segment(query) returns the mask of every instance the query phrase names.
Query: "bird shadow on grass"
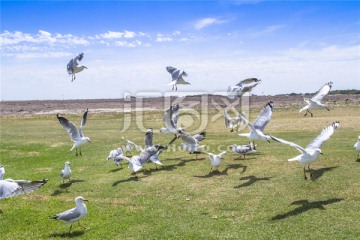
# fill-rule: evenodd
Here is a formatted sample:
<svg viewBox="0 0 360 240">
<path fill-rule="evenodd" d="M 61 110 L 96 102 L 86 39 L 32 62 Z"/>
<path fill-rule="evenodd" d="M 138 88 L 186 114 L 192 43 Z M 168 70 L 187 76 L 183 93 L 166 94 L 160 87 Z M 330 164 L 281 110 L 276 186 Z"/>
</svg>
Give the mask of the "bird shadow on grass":
<svg viewBox="0 0 360 240">
<path fill-rule="evenodd" d="M 146 177 L 148 176 L 140 177 L 136 176 L 132 176 L 127 179 L 120 180 L 113 183 L 112 185 L 113 187 L 116 186 L 121 183 L 135 181 L 139 181 L 141 177 L 142 178 Z"/>
<path fill-rule="evenodd" d="M 231 169 L 236 169 L 243 168 L 243 172 L 245 172 L 247 167 L 247 166 L 239 164 L 229 164 L 231 165 L 227 165 L 227 167 L 222 171 L 217 170 L 209 172 L 207 175 L 201 176 L 195 176 L 193 177 L 202 178 L 209 178 L 215 176 L 229 175 L 228 174 L 228 170 Z"/>
<path fill-rule="evenodd" d="M 0 208 L 0 214 L 3 214 L 3 212 Z"/>
<path fill-rule="evenodd" d="M 112 172 L 110 173 L 112 173 L 125 169 L 122 167 L 118 167 L 118 168 L 110 170 L 108 173 Z"/>
<path fill-rule="evenodd" d="M 68 238 L 79 237 L 83 235 L 84 235 L 85 231 L 74 231 L 69 234 L 68 232 L 59 233 L 56 233 L 49 235 L 49 238 L 59 237 L 62 238 Z"/>
<path fill-rule="evenodd" d="M 360 163 L 360 159 L 358 159 L 354 162 L 356 162 Z"/>
<path fill-rule="evenodd" d="M 311 202 L 307 200 L 300 200 L 292 202 L 290 205 L 299 205 L 298 207 L 288 212 L 283 214 L 279 214 L 272 218 L 270 219 L 273 220 L 279 220 L 298 215 L 315 208 L 322 210 L 326 210 L 327 209 L 323 206 L 339 202 L 345 199 L 341 198 L 332 198 L 327 200 L 321 201 L 315 201 Z"/>
<path fill-rule="evenodd" d="M 240 180 L 249 180 L 247 181 L 246 182 L 234 187 L 235 188 L 240 188 L 249 186 L 259 181 L 268 181 L 272 178 L 270 177 L 258 178 L 256 176 L 250 175 L 251 176 L 241 177 Z"/>
<path fill-rule="evenodd" d="M 241 155 L 235 158 L 232 159 L 234 160 L 249 160 L 256 159 L 256 156 L 264 155 L 261 153 L 250 153 L 252 154 L 248 154 L 241 156 Z M 245 155 L 245 159 L 244 157 Z"/>
<path fill-rule="evenodd" d="M 335 167 L 328 167 L 317 169 L 313 169 L 311 170 L 313 175 L 312 174 L 312 179 L 310 179 L 314 181 L 316 180 L 320 178 L 320 176 L 321 178 L 323 174 L 328 171 L 332 171 L 333 169 L 337 168 L 337 166 Z"/>
<path fill-rule="evenodd" d="M 71 180 L 65 183 L 61 183 L 59 186 L 60 189 L 56 189 L 51 195 L 52 196 L 56 196 L 61 194 L 65 192 L 64 190 L 68 191 L 66 190 L 74 183 L 80 182 L 84 182 L 86 180 Z"/>
</svg>

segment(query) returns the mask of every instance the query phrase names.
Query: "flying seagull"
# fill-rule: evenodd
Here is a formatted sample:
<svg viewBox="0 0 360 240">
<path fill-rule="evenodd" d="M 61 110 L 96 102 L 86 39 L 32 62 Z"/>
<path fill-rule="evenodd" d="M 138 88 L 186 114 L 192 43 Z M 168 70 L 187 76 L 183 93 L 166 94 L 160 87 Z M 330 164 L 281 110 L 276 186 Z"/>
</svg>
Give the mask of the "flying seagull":
<svg viewBox="0 0 360 240">
<path fill-rule="evenodd" d="M 241 81 L 237 84 L 234 86 L 229 86 L 227 90 L 228 97 L 229 99 L 240 98 L 244 93 L 249 92 L 256 86 L 260 83 L 261 83 L 261 79 L 253 78 L 248 78 L 246 79 Z"/>
<path fill-rule="evenodd" d="M 305 149 L 298 145 L 292 142 L 287 141 L 282 139 L 271 136 L 272 139 L 281 143 L 289 145 L 297 149 L 302 154 L 290 159 L 287 160 L 290 161 L 297 161 L 304 165 L 303 172 L 304 170 L 304 179 L 307 180 L 307 177 L 305 171 L 305 166 L 308 165 L 308 169 L 310 172 L 310 178 L 313 179 L 313 175 L 310 168 L 310 164 L 316 161 L 321 153 L 322 154 L 323 154 L 320 148 L 325 141 L 327 141 L 339 126 L 339 122 L 337 121 L 336 121 L 322 130 L 322 131 Z"/>
<path fill-rule="evenodd" d="M 79 53 L 75 58 L 71 59 L 67 65 L 67 71 L 72 77 L 72 81 L 71 79 L 72 83 L 76 78 L 75 74 L 80 72 L 84 70 L 86 68 L 87 70 L 87 67 L 82 65 L 79 65 L 79 61 L 81 61 L 83 59 L 84 53 Z"/>
<path fill-rule="evenodd" d="M 233 144 L 230 148 L 233 152 L 234 153 L 238 155 L 242 155 L 244 156 L 243 160 L 244 158 L 245 160 L 245 155 L 248 154 L 256 152 L 256 145 L 250 142 L 249 144 L 245 145 L 239 145 Z"/>
<path fill-rule="evenodd" d="M 233 132 L 235 127 L 235 130 L 238 131 L 239 126 L 240 128 L 241 123 L 245 123 L 239 115 L 235 117 L 230 117 L 225 108 L 224 111 L 224 119 L 226 128 L 231 129 L 230 132 Z M 246 116 L 245 112 L 242 112 L 241 115 L 244 118 L 246 118 Z"/>
<path fill-rule="evenodd" d="M 308 105 L 302 108 L 299 112 L 305 111 L 306 109 L 305 117 L 309 112 L 311 115 L 311 117 L 313 117 L 313 113 L 309 111 L 313 109 L 324 109 L 324 108 L 330 111 L 326 104 L 321 103 L 322 99 L 329 93 L 332 87 L 333 82 L 328 82 L 320 88 L 320 90 L 316 93 L 317 94 L 310 99 L 306 98 L 304 98 L 304 100 Z"/>
<path fill-rule="evenodd" d="M 173 85 L 173 87 L 172 89 L 173 91 L 175 86 L 177 92 L 177 84 L 191 84 L 183 79 L 183 77 L 187 77 L 189 75 L 184 71 L 183 70 L 180 74 L 180 70 L 174 67 L 169 66 L 165 69 L 171 74 L 172 78 L 172 81 L 167 85 Z"/>
<path fill-rule="evenodd" d="M 124 161 L 122 160 L 127 160 L 127 157 L 123 155 L 123 153 L 122 148 L 117 148 L 119 149 L 110 151 L 109 156 L 108 154 L 107 160 L 111 159 L 112 157 L 114 164 L 119 165 Z"/>
<path fill-rule="evenodd" d="M 222 152 L 217 155 L 216 155 L 212 153 L 204 152 L 207 154 L 208 154 L 211 162 L 212 168 L 211 166 L 210 173 L 214 170 L 214 171 L 218 171 L 218 167 L 220 166 L 221 161 L 223 157 L 226 153 L 226 151 L 224 151 Z"/>
<path fill-rule="evenodd" d="M 32 192 L 38 189 L 45 184 L 48 180 L 46 179 L 37 181 L 23 180 L 3 179 L 3 178 L 5 174 L 5 170 L 3 166 L 0 166 L 0 200 L 7 198 L 13 197 L 18 195 L 25 194 Z"/>
<path fill-rule="evenodd" d="M 250 130 L 250 133 L 240 134 L 238 135 L 248 137 L 250 141 L 257 140 L 262 140 L 270 142 L 270 136 L 263 133 L 265 127 L 271 119 L 272 113 L 274 106 L 273 102 L 269 101 L 263 108 L 262 110 L 255 121 L 253 125 L 245 118 L 241 116 L 240 116 L 243 120 Z"/>
<path fill-rule="evenodd" d="M 71 224 L 70 226 L 69 233 L 70 234 L 72 228 L 72 224 L 76 222 L 78 222 L 78 225 L 82 227 L 83 229 L 88 230 L 89 228 L 84 227 L 81 225 L 80 224 L 80 220 L 84 218 L 87 214 L 87 208 L 85 204 L 84 205 L 84 201 L 89 201 L 85 199 L 84 198 L 80 196 L 76 198 L 75 197 L 75 201 L 76 207 L 58 214 L 52 217 L 52 219 L 59 220 L 63 222 Z"/>
<path fill-rule="evenodd" d="M 198 143 L 203 140 L 205 139 L 206 133 L 207 132 L 202 132 L 193 136 L 186 132 L 184 129 L 180 128 L 178 129 L 177 130 L 177 137 L 181 139 L 184 143 L 181 144 L 182 147 L 191 154 L 197 154 L 202 153 L 199 149 L 205 147 L 203 146 L 199 146 Z"/>
<path fill-rule="evenodd" d="M 86 144 L 84 143 L 90 142 L 90 138 L 83 135 L 82 129 L 85 125 L 87 120 L 88 109 L 84 112 L 81 123 L 79 128 L 78 128 L 72 123 L 65 118 L 57 114 L 57 117 L 60 123 L 66 130 L 70 136 L 72 141 L 75 142 L 73 146 L 70 151 L 72 151 L 75 147 L 76 151 L 76 156 L 78 156 L 77 148 L 79 148 L 80 150 L 80 155 L 82 155 L 81 151 L 81 145 Z"/>
<path fill-rule="evenodd" d="M 160 132 L 164 133 L 165 134 L 172 134 L 170 133 L 176 134 L 176 133 L 178 126 L 178 120 L 179 104 L 177 104 L 170 106 L 165 112 L 163 118 L 164 124 L 165 122 L 165 127 L 161 128 L 160 127 Z"/>
<path fill-rule="evenodd" d="M 358 141 L 355 143 L 354 148 L 358 153 L 357 158 L 358 161 L 360 158 L 360 135 L 358 138 Z"/>
<path fill-rule="evenodd" d="M 63 170 L 61 170 L 60 175 L 63 181 L 64 184 L 64 179 L 68 179 L 70 180 L 72 173 L 71 169 L 70 168 L 70 164 L 71 166 L 70 162 L 66 161 L 68 162 L 65 162 L 65 166 Z"/>
</svg>

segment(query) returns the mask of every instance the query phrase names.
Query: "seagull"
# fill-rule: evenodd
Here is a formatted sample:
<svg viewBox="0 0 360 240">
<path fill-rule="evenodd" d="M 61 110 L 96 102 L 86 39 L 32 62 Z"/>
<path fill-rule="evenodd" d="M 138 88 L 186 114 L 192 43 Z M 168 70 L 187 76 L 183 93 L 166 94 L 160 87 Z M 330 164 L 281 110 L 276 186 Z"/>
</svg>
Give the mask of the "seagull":
<svg viewBox="0 0 360 240">
<path fill-rule="evenodd" d="M 222 152 L 217 155 L 216 155 L 212 153 L 204 152 L 209 155 L 209 156 L 211 163 L 212 166 L 210 170 L 210 174 L 212 171 L 212 170 L 217 171 L 223 157 L 226 153 L 226 151 L 224 151 Z"/>
<path fill-rule="evenodd" d="M 237 84 L 234 86 L 229 86 L 227 90 L 228 98 L 231 99 L 240 98 L 244 93 L 249 92 L 256 86 L 260 83 L 261 83 L 261 79 L 253 78 L 248 78 L 246 79 L 241 81 Z"/>
<path fill-rule="evenodd" d="M 301 109 L 299 112 L 306 110 L 305 117 L 309 112 L 311 115 L 311 117 L 313 117 L 313 113 L 309 111 L 313 109 L 322 109 L 324 108 L 330 111 L 326 104 L 321 103 L 322 99 L 329 93 L 332 87 L 333 82 L 328 82 L 320 88 L 320 90 L 316 93 L 317 94 L 310 99 L 306 98 L 304 98 L 304 100 L 308 105 Z"/>
<path fill-rule="evenodd" d="M 177 92 L 177 84 L 191 84 L 183 79 L 183 77 L 187 77 L 189 75 L 184 71 L 183 70 L 180 74 L 180 70 L 174 67 L 169 66 L 165 69 L 171 74 L 172 78 L 172 81 L 167 85 L 173 85 L 173 87 L 172 89 L 173 91 L 175 86 Z"/>
<path fill-rule="evenodd" d="M 297 161 L 304 165 L 304 179 L 307 180 L 307 177 L 305 173 L 305 165 L 308 165 L 308 170 L 310 171 L 310 175 L 311 179 L 313 179 L 313 175 L 310 168 L 310 164 L 318 159 L 319 155 L 323 154 L 320 148 L 325 141 L 327 141 L 339 126 L 339 122 L 337 121 L 336 121 L 322 130 L 322 131 L 305 149 L 298 145 L 292 142 L 287 141 L 282 139 L 271 136 L 272 139 L 281 143 L 289 145 L 295 148 L 302 153 L 299 155 L 293 158 L 287 160 L 290 161 Z"/>
<path fill-rule="evenodd" d="M 133 148 L 132 144 L 131 144 L 128 142 L 125 147 L 125 152 L 127 156 L 130 151 L 130 155 L 131 153 Z"/>
<path fill-rule="evenodd" d="M 127 157 L 123 155 L 123 153 L 122 148 L 117 148 L 119 149 L 110 151 L 109 156 L 108 154 L 107 160 L 111 159 L 112 157 L 114 164 L 119 165 L 124 161 L 122 160 L 127 160 Z"/>
<path fill-rule="evenodd" d="M 170 106 L 165 112 L 163 118 L 164 124 L 165 122 L 165 127 L 161 128 L 160 127 L 160 132 L 164 133 L 165 134 L 172 134 L 170 133 L 176 134 L 176 133 L 178 126 L 178 118 L 179 104 L 177 104 Z"/>
<path fill-rule="evenodd" d="M 235 127 L 236 131 L 238 131 L 238 129 L 241 123 L 245 123 L 244 122 L 240 116 L 232 117 L 229 116 L 225 108 L 224 110 L 224 117 L 226 129 L 227 128 L 231 129 L 230 132 L 233 132 L 234 130 Z M 246 118 L 246 116 L 245 112 L 242 112 L 241 115 L 244 118 Z"/>
<path fill-rule="evenodd" d="M 203 153 L 198 149 L 205 147 L 203 146 L 199 146 L 198 143 L 204 139 L 206 135 L 206 132 L 202 132 L 198 134 L 192 136 L 183 129 L 182 128 L 178 128 L 180 129 L 177 129 L 177 137 L 182 139 L 181 140 L 185 143 L 181 144 L 181 145 L 183 148 L 191 154 L 196 154 Z"/>
<path fill-rule="evenodd" d="M 78 196 L 80 197 L 76 197 L 75 200 L 76 207 L 58 214 L 52 217 L 52 219 L 63 221 L 63 222 L 71 224 L 70 226 L 69 233 L 70 234 L 72 228 L 72 224 L 76 222 L 78 222 L 78 225 L 82 227 L 83 229 L 87 230 L 90 228 L 86 228 L 81 225 L 80 224 L 80 220 L 84 218 L 87 214 L 87 208 L 85 204 L 84 205 L 84 201 L 89 201 L 83 198 L 84 197 Z"/>
<path fill-rule="evenodd" d="M 263 133 L 265 127 L 271 119 L 272 113 L 274 106 L 272 101 L 269 101 L 263 108 L 262 110 L 255 121 L 253 125 L 245 118 L 241 116 L 240 116 L 243 120 L 250 130 L 250 133 L 240 134 L 238 135 L 241 136 L 245 136 L 249 138 L 252 142 L 254 139 L 259 140 L 265 140 L 269 142 L 270 142 L 270 136 Z"/>
<path fill-rule="evenodd" d="M 61 170 L 60 175 L 63 180 L 63 184 L 64 183 L 64 179 L 68 179 L 70 180 L 72 173 L 71 169 L 70 168 L 70 162 L 66 161 L 68 162 L 65 162 L 65 166 L 63 170 Z"/>
<path fill-rule="evenodd" d="M 354 148 L 357 152 L 358 150 L 357 160 L 359 160 L 360 158 L 360 137 L 359 135 L 357 143 L 355 143 Z"/>
<path fill-rule="evenodd" d="M 245 155 L 248 154 L 256 152 L 256 145 L 250 142 L 248 145 L 239 145 L 233 144 L 230 148 L 233 152 L 234 153 L 239 155 L 243 155 L 245 160 Z"/>
<path fill-rule="evenodd" d="M 0 200 L 7 198 L 13 197 L 18 195 L 25 194 L 32 192 L 38 189 L 45 184 L 48 180 L 46 179 L 37 181 L 23 180 L 3 179 L 3 178 L 5 174 L 5 170 L 3 166 L 0 166 Z"/>
<path fill-rule="evenodd" d="M 72 151 L 75 147 L 76 151 L 76 156 L 78 156 L 77 149 L 79 146 L 80 150 L 80 155 L 82 155 L 80 146 L 88 142 L 90 142 L 90 138 L 89 137 L 85 137 L 82 132 L 82 128 L 85 126 L 87 119 L 88 109 L 84 112 L 80 126 L 80 128 L 78 128 L 72 123 L 65 118 L 60 116 L 61 115 L 57 114 L 57 117 L 60 123 L 66 130 L 70 136 L 72 141 L 76 143 L 73 146 L 70 151 Z"/>
<path fill-rule="evenodd" d="M 83 59 L 84 53 L 80 53 L 73 59 L 71 59 L 67 65 L 67 71 L 72 77 L 72 81 L 71 79 L 72 83 L 76 78 L 75 74 L 80 72 L 84 70 L 86 68 L 87 70 L 87 67 L 82 65 L 79 65 L 79 61 L 81 61 Z"/>
</svg>

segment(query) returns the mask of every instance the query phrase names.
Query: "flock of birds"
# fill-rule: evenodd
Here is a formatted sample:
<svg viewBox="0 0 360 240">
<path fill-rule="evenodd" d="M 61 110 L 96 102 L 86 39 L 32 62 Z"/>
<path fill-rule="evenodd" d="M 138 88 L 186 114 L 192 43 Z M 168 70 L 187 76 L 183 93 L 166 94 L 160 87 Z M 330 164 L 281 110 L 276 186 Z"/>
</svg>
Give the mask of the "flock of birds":
<svg viewBox="0 0 360 240">
<path fill-rule="evenodd" d="M 178 126 L 179 108 L 179 104 L 174 104 L 167 109 L 164 113 L 163 120 L 165 126 L 160 128 L 160 132 L 164 134 L 174 135 L 167 145 L 153 144 L 153 128 L 148 128 L 145 134 L 143 147 L 123 137 L 127 145 L 123 148 L 120 147 L 110 151 L 107 160 L 112 159 L 116 165 L 121 165 L 124 161 L 128 162 L 128 167 L 134 172 L 135 176 L 149 161 L 154 163 L 157 166 L 163 166 L 159 158 L 160 154 L 178 139 L 182 141 L 180 145 L 183 149 L 191 154 L 207 154 L 210 160 L 211 166 L 210 172 L 216 171 L 220 165 L 223 157 L 228 151 L 223 151 L 217 154 L 204 151 L 204 145 L 199 144 L 206 138 L 206 132 L 201 132 L 194 135 L 189 134 L 186 130 Z M 269 101 L 262 109 L 254 122 L 250 123 L 244 112 L 234 117 L 230 117 L 226 109 L 224 109 L 224 115 L 225 127 L 232 132 L 237 131 L 241 125 L 246 125 L 249 129 L 249 133 L 241 133 L 238 135 L 249 139 L 249 144 L 245 145 L 238 145 L 234 144 L 230 146 L 230 150 L 234 153 L 240 155 L 245 159 L 245 155 L 256 152 L 256 145 L 254 141 L 269 141 L 273 140 L 286 145 L 288 145 L 298 150 L 301 154 L 287 160 L 289 161 L 297 161 L 303 165 L 304 179 L 307 180 L 306 171 L 306 165 L 310 174 L 312 180 L 314 176 L 309 165 L 316 161 L 322 152 L 320 148 L 332 135 L 340 125 L 339 121 L 334 122 L 323 129 L 319 135 L 315 138 L 304 148 L 295 143 L 270 135 L 264 133 L 264 129 L 271 119 L 274 106 L 273 102 Z M 0 200 L 32 192 L 47 183 L 48 179 L 37 181 L 23 180 L 3 179 L 5 172 L 4 166 L 0 166 Z M 87 123 L 88 109 L 84 112 L 79 128 L 74 124 L 64 117 L 57 114 L 57 118 L 74 143 L 71 150 L 76 149 L 76 156 L 82 155 L 81 146 L 91 141 L 89 137 L 85 137 L 83 133 L 83 128 Z M 80 225 L 80 220 L 87 215 L 87 209 L 84 203 L 87 200 L 80 196 L 74 199 L 76 207 L 55 215 L 51 218 L 59 220 L 70 224 L 69 235 L 71 231 L 73 223 L 78 222 L 79 226 L 86 228 Z M 326 109 L 330 111 L 326 104 L 321 102 L 324 97 L 328 94 L 332 86 L 332 81 L 322 86 L 318 92 L 310 99 L 303 99 L 307 104 L 300 112 L 306 111 L 305 116 L 309 113 L 313 116 L 313 113 L 309 110 L 318 109 Z M 229 99 L 240 98 L 244 93 L 249 92 L 262 81 L 256 78 L 249 78 L 239 82 L 234 86 L 230 86 L 227 91 Z M 189 75 L 185 72 L 169 66 L 165 69 L 172 75 L 172 80 L 168 85 L 173 85 L 173 89 L 177 90 L 177 84 L 191 84 L 182 78 Z M 76 80 L 75 74 L 80 72 L 87 67 L 78 65 L 85 54 L 81 53 L 70 61 L 67 66 L 68 73 L 72 76 L 72 81 Z M 60 173 L 61 181 L 71 180 L 72 172 L 70 168 L 70 162 L 65 162 L 65 167 Z M 357 152 L 357 159 L 360 159 L 360 135 L 354 147 Z M 129 157 L 128 155 L 135 148 L 140 154 Z"/>
</svg>

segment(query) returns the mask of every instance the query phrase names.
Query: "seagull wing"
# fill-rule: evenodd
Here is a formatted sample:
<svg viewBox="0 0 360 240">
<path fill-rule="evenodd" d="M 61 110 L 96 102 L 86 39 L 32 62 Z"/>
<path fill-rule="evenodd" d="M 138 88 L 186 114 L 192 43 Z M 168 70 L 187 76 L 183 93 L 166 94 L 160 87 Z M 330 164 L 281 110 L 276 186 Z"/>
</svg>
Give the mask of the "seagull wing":
<svg viewBox="0 0 360 240">
<path fill-rule="evenodd" d="M 0 180 L 0 199 L 11 197 L 32 192 L 38 189 L 42 186 L 48 181 L 46 180 L 35 181 L 21 180 L 13 180 L 10 179 L 6 180 Z"/>
<path fill-rule="evenodd" d="M 125 140 L 126 140 L 128 144 L 130 144 L 134 146 L 135 146 L 135 148 L 139 151 L 143 151 L 143 149 L 138 145 L 127 139 L 123 137 L 121 138 Z"/>
<path fill-rule="evenodd" d="M 274 106 L 272 101 L 271 101 L 267 103 L 262 110 L 255 121 L 254 124 L 255 129 L 258 129 L 262 131 L 263 132 L 265 127 L 271 119 L 272 113 Z"/>
<path fill-rule="evenodd" d="M 72 123 L 65 118 L 57 114 L 57 117 L 61 125 L 65 128 L 67 132 L 70 136 L 72 140 L 76 142 L 81 138 L 80 135 L 78 128 Z"/>
<path fill-rule="evenodd" d="M 202 132 L 197 134 L 193 136 L 191 136 L 195 139 L 197 139 L 195 140 L 199 142 L 205 139 L 206 133 L 207 132 Z"/>
<path fill-rule="evenodd" d="M 189 85 L 191 84 L 183 79 L 183 75 L 180 75 L 177 80 L 176 83 L 177 84 L 189 84 Z"/>
<path fill-rule="evenodd" d="M 339 126 L 339 122 L 335 122 L 323 129 L 321 133 L 306 147 L 306 150 L 315 149 L 320 148 L 325 141 L 327 141 Z"/>
<path fill-rule="evenodd" d="M 5 170 L 3 166 L 0 166 L 0 180 L 3 180 L 3 178 L 5 174 Z"/>
<path fill-rule="evenodd" d="M 271 138 L 272 139 L 278 142 L 291 146 L 295 148 L 300 152 L 303 154 L 306 154 L 307 153 L 305 149 L 298 145 L 292 142 L 287 141 L 279 138 L 273 137 L 275 136 L 270 136 Z"/>
<path fill-rule="evenodd" d="M 224 119 L 226 128 L 232 128 L 233 126 L 231 123 L 230 117 L 227 112 L 225 108 L 224 111 Z"/>
<path fill-rule="evenodd" d="M 74 208 L 68 210 L 58 214 L 53 217 L 55 219 L 68 222 L 69 221 L 79 218 L 81 215 L 80 211 L 78 209 Z"/>
<path fill-rule="evenodd" d="M 221 159 L 223 156 L 224 155 L 225 155 L 227 151 L 224 151 L 219 154 L 218 155 Z"/>
<path fill-rule="evenodd" d="M 246 79 L 241 81 L 237 84 L 236 85 L 236 86 L 243 87 L 245 86 L 243 85 L 253 85 L 255 86 L 261 82 L 261 80 L 256 78 L 248 78 Z"/>
<path fill-rule="evenodd" d="M 254 126 L 254 125 L 251 124 L 244 116 L 240 115 L 239 117 L 241 118 L 243 123 L 246 125 L 247 125 L 251 132 L 256 132 L 256 130 Z"/>
<path fill-rule="evenodd" d="M 175 134 L 176 132 L 177 125 L 175 125 L 172 119 L 173 111 L 172 113 L 172 108 L 170 107 L 165 113 L 163 117 L 163 120 L 167 129 L 171 132 Z"/>
<path fill-rule="evenodd" d="M 172 75 L 172 81 L 176 80 L 178 79 L 180 74 L 180 70 L 174 67 L 168 66 L 167 68 L 166 66 L 166 70 Z"/>
<path fill-rule="evenodd" d="M 83 132 L 82 134 L 82 129 L 86 124 L 87 120 L 88 108 L 84 113 L 82 119 L 79 130 L 80 137 L 84 137 Z"/>
<path fill-rule="evenodd" d="M 180 134 L 180 139 L 181 137 L 182 141 L 189 145 L 195 145 L 197 144 L 197 140 L 192 136 L 186 132 L 184 131 L 183 130 Z"/>
<path fill-rule="evenodd" d="M 67 70 L 68 74 L 73 74 L 73 71 L 74 61 L 72 58 L 67 65 Z"/>
<path fill-rule="evenodd" d="M 330 91 L 332 87 L 333 82 L 329 82 L 325 84 L 319 89 L 319 90 L 315 96 L 311 98 L 311 101 L 317 102 L 321 102 L 321 101 Z"/>
</svg>

